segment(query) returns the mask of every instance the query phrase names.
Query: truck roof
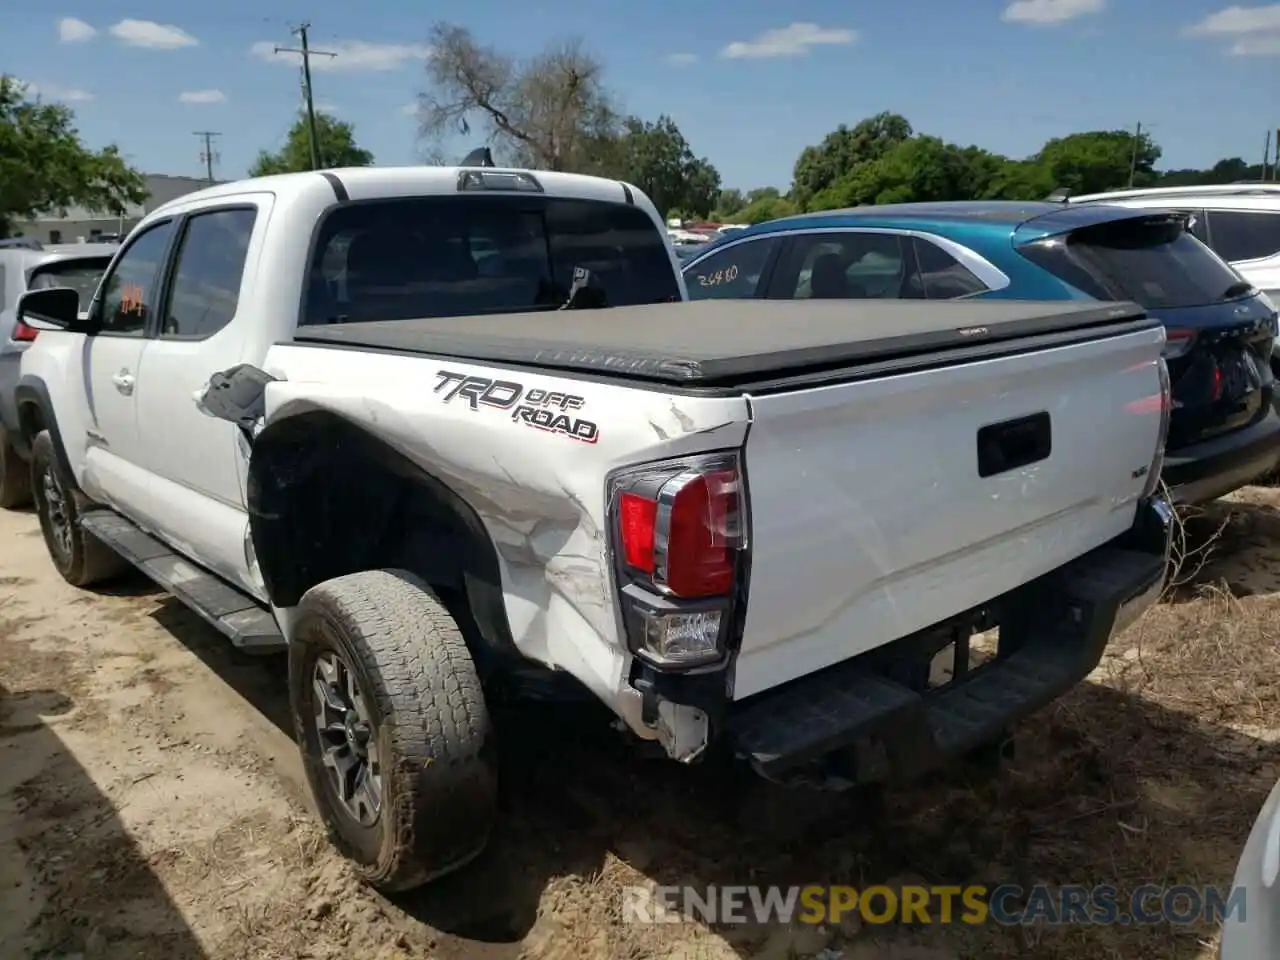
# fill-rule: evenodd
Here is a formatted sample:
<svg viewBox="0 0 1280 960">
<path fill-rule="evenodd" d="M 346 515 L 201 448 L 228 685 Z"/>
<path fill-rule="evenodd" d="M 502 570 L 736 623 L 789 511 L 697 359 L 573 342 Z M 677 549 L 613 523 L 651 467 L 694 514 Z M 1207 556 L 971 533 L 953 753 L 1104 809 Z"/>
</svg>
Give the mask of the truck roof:
<svg viewBox="0 0 1280 960">
<path fill-rule="evenodd" d="M 1143 320 L 1147 314 L 1134 304 L 1097 302 L 837 300 L 811 301 L 704 300 L 587 310 L 569 310 L 303 326 L 295 332 L 294 342 L 518 365 L 690 387 L 723 387 L 814 370 L 901 360 L 950 350 Z"/>
</svg>

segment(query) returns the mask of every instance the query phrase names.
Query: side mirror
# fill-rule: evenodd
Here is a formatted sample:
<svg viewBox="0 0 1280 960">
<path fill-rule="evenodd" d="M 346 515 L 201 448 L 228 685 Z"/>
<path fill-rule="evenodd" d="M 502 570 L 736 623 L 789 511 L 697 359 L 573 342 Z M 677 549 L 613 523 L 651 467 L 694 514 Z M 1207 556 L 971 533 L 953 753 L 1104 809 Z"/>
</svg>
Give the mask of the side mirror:
<svg viewBox="0 0 1280 960">
<path fill-rule="evenodd" d="M 88 322 L 80 317 L 78 291 L 67 287 L 57 287 L 29 291 L 20 297 L 17 306 L 17 321 L 36 328 L 51 328 L 67 330 L 73 332 L 84 332 Z"/>
</svg>

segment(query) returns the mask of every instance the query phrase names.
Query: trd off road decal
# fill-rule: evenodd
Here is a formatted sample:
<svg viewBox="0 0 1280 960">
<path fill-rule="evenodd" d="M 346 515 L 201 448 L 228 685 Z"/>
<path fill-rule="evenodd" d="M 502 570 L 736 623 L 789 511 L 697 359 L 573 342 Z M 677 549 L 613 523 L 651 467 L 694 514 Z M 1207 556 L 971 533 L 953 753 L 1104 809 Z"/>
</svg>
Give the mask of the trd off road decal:
<svg viewBox="0 0 1280 960">
<path fill-rule="evenodd" d="M 510 412 L 512 420 L 540 430 L 566 436 L 584 443 L 595 443 L 598 439 L 598 427 L 594 422 L 570 415 L 569 411 L 575 411 L 584 407 L 584 397 L 539 389 L 526 389 L 522 383 L 468 375 L 442 370 L 437 373 L 438 380 L 433 392 L 443 393 L 442 400 L 446 404 L 457 398 L 465 400 L 472 411 L 487 407 Z"/>
</svg>

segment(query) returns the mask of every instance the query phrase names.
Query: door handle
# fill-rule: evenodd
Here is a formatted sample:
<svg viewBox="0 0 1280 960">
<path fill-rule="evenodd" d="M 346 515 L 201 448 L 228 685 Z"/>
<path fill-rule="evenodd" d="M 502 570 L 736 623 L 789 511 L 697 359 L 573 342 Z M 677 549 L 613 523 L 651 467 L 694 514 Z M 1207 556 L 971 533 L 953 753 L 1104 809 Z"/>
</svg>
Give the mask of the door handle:
<svg viewBox="0 0 1280 960">
<path fill-rule="evenodd" d="M 119 392 L 125 395 L 131 395 L 133 391 L 135 383 L 135 378 L 127 370 L 123 369 L 112 377 L 112 381 Z"/>
</svg>

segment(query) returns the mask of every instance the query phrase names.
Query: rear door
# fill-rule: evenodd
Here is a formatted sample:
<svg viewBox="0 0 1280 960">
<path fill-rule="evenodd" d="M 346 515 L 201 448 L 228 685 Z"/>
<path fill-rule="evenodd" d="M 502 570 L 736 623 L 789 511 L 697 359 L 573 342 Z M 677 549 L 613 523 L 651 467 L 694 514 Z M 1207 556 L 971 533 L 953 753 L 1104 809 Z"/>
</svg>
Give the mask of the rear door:
<svg viewBox="0 0 1280 960">
<path fill-rule="evenodd" d="M 912 295 L 910 280 L 914 273 L 910 237 L 870 230 L 846 230 L 791 235 L 781 253 L 768 288 L 769 299 L 897 299 Z"/>
</svg>

